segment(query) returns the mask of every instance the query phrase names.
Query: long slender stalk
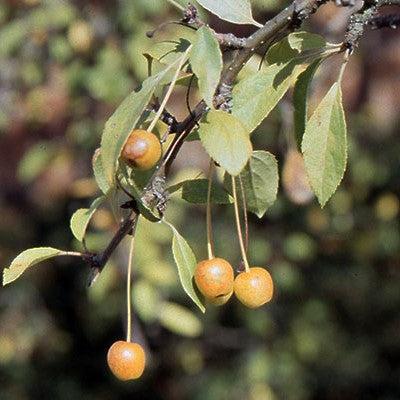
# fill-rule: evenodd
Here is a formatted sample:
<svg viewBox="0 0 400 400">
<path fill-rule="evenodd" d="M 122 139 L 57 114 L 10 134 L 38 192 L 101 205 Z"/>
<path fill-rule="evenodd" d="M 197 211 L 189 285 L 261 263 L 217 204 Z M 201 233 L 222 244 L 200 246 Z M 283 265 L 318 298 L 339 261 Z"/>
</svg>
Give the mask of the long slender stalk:
<svg viewBox="0 0 400 400">
<path fill-rule="evenodd" d="M 245 266 L 245 271 L 248 272 L 250 268 L 249 265 L 243 241 L 242 228 L 241 230 L 240 217 L 238 203 L 237 198 L 237 194 L 235 178 L 236 177 L 232 176 L 232 188 L 234 200 L 234 204 L 235 218 L 236 225 L 238 238 L 241 252 L 243 261 Z"/>
<path fill-rule="evenodd" d="M 212 159 L 210 159 L 209 169 L 208 176 L 208 186 L 207 195 L 206 218 L 207 240 L 207 245 L 208 259 L 214 258 L 214 246 L 212 229 L 211 208 L 211 196 L 212 180 L 214 167 L 214 163 Z"/>
<path fill-rule="evenodd" d="M 183 54 L 177 68 L 173 78 L 170 84 L 167 92 L 157 112 L 155 117 L 147 129 L 147 131 L 151 132 L 158 121 L 163 112 L 168 101 L 171 95 L 177 80 L 182 67 L 186 61 L 186 58 L 191 49 L 192 46 L 189 46 Z"/>
<path fill-rule="evenodd" d="M 184 7 L 182 6 L 177 2 L 173 0 L 167 0 L 168 2 L 177 8 L 182 11 L 184 11 Z"/>
<path fill-rule="evenodd" d="M 131 312 L 131 285 L 132 265 L 133 261 L 134 243 L 134 236 L 133 234 L 130 243 L 130 245 L 128 265 L 127 273 L 126 292 L 126 296 L 127 304 L 126 302 L 127 310 L 127 326 L 126 341 L 129 342 L 131 341 L 131 327 L 132 323 Z"/>
<path fill-rule="evenodd" d="M 247 205 L 245 193 L 242 179 L 240 175 L 240 173 L 238 177 L 240 179 L 239 180 L 241 195 L 243 210 L 244 225 L 245 233 L 244 245 L 246 253 L 247 253 L 248 249 L 249 235 L 248 221 L 247 210 Z"/>
</svg>

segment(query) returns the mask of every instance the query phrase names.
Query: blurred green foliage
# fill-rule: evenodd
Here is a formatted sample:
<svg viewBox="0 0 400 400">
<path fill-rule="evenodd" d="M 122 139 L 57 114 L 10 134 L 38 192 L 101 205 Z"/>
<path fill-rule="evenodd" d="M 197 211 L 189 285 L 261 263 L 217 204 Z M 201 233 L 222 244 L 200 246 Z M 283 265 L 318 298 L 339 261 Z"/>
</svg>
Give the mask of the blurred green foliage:
<svg viewBox="0 0 400 400">
<path fill-rule="evenodd" d="M 6 400 L 43 399 L 149 399 L 242 400 L 371 399 L 394 400 L 400 398 L 400 280 L 400 165 L 398 132 L 400 97 L 395 89 L 386 108 L 365 93 L 387 94 L 386 85 L 397 87 L 400 61 L 392 58 L 395 36 L 381 34 L 362 48 L 356 61 L 367 73 L 359 86 L 344 89 L 351 143 L 350 157 L 344 183 L 322 211 L 314 201 L 304 207 L 291 202 L 283 191 L 263 221 L 250 214 L 250 258 L 253 265 L 268 266 L 276 284 L 275 300 L 260 310 L 249 311 L 233 300 L 223 308 L 208 307 L 206 315 L 197 312 L 180 287 L 170 251 L 171 233 L 167 226 L 140 221 L 137 234 L 133 282 L 134 338 L 146 346 L 150 363 L 142 380 L 128 384 L 117 383 L 106 369 L 105 354 L 111 342 L 123 337 L 125 306 L 124 282 L 127 251 L 125 242 L 92 287 L 86 289 L 87 268 L 81 261 L 62 259 L 40 266 L 0 293 L 0 398 Z M 75 208 L 88 207 L 95 192 L 90 162 L 105 122 L 120 101 L 147 76 L 147 63 L 141 53 L 148 51 L 152 42 L 144 33 L 179 14 L 163 0 L 109 1 L 11 0 L 0 3 L 0 261 L 5 266 L 22 249 L 44 244 L 62 248 L 80 248 L 68 229 L 69 219 Z M 199 259 L 205 256 L 205 209 L 193 206 L 173 196 L 166 215 L 185 236 Z M 274 152 L 282 169 L 287 148 L 284 136 L 287 117 L 285 107 L 278 108 L 255 133 L 256 148 Z M 216 250 L 237 266 L 239 259 L 231 206 L 220 205 L 213 207 Z M 104 248 L 115 225 L 109 209 L 101 208 L 91 223 L 87 244 L 93 251 Z M 194 144 L 180 160 L 172 184 L 186 178 L 196 178 L 207 163 L 200 147 Z M 281 7 L 276 0 L 253 1 L 259 22 Z M 172 101 L 171 107 L 181 118 L 186 112 L 184 87 Z M 380 69 L 387 61 L 397 74 L 383 73 L 367 55 L 371 45 L 379 54 Z M 316 96 L 326 91 L 329 83 L 329 65 L 319 76 Z M 221 25 L 224 30 L 233 29 L 238 36 L 249 34 L 249 28 Z M 321 22 L 316 18 L 308 28 L 314 31 L 321 29 Z M 163 30 L 155 35 L 157 40 L 167 35 Z M 357 75 L 348 73 L 344 85 Z M 218 29 L 219 23 L 211 18 L 211 25 Z"/>
</svg>

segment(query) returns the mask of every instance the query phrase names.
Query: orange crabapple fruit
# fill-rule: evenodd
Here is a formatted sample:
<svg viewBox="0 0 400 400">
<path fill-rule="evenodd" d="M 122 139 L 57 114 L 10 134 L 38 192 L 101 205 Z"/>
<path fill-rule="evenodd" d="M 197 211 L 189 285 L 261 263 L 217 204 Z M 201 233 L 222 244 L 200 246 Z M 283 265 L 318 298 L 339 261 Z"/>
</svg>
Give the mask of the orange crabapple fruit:
<svg viewBox="0 0 400 400">
<path fill-rule="evenodd" d="M 162 147 L 160 141 L 156 135 L 147 131 L 139 129 L 134 129 L 131 133 L 124 146 L 121 155 L 122 159 L 128 164 L 134 168 L 141 170 L 150 170 L 157 164 L 162 154 Z"/>
<path fill-rule="evenodd" d="M 273 295 L 273 283 L 272 278 L 269 272 L 263 268 L 259 267 L 252 267 L 248 270 L 241 273 L 235 278 L 234 285 L 234 292 L 239 301 L 246 306 L 250 308 L 257 308 L 270 301 Z"/>
</svg>

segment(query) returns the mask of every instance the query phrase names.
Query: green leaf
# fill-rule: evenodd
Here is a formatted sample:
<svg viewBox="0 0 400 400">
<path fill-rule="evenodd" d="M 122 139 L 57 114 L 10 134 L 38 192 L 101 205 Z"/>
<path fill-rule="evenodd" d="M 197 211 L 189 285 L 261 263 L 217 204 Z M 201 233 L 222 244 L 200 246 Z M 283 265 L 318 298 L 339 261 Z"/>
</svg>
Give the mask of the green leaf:
<svg viewBox="0 0 400 400">
<path fill-rule="evenodd" d="M 181 57 L 165 69 L 157 74 L 146 79 L 139 90 L 133 92 L 125 99 L 106 123 L 101 142 L 101 158 L 105 177 L 108 183 L 111 187 L 115 186 L 115 174 L 117 167 L 119 157 L 123 147 L 131 132 L 140 120 L 145 109 L 158 85 L 161 85 L 166 79 L 168 82 L 168 73 L 174 72 L 174 68 L 181 62 Z M 186 53 L 183 57 L 187 57 Z"/>
<path fill-rule="evenodd" d="M 103 166 L 100 155 L 101 149 L 99 148 L 95 150 L 92 160 L 92 166 L 94 174 L 95 179 L 98 186 L 103 193 L 106 194 L 109 192 L 110 188 L 104 172 Z"/>
<path fill-rule="evenodd" d="M 198 30 L 196 34 L 196 39 L 193 44 L 193 48 L 191 52 L 190 61 L 192 69 L 198 79 L 198 82 L 200 94 L 209 107 L 213 108 L 213 98 L 220 79 L 221 72 L 223 67 L 221 51 L 218 42 L 213 33 L 208 26 L 205 25 Z"/>
<path fill-rule="evenodd" d="M 296 79 L 298 75 L 302 72 L 304 68 L 302 64 L 316 58 L 309 53 L 314 49 L 322 48 L 326 43 L 322 37 L 304 32 L 299 32 L 289 35 L 271 47 L 266 56 L 267 60 L 270 65 L 264 70 L 245 78 L 236 85 L 233 90 L 233 114 L 237 116 L 251 132 L 266 118 Z M 304 54 L 309 54 L 305 58 Z"/>
<path fill-rule="evenodd" d="M 293 93 L 294 115 L 294 127 L 296 140 L 299 148 L 301 147 L 301 143 L 305 128 L 308 117 L 308 103 L 307 99 L 312 80 L 316 71 L 321 63 L 322 59 L 318 59 L 308 66 L 306 70 L 301 73 L 298 77 L 295 84 Z"/>
<path fill-rule="evenodd" d="M 344 112 L 342 105 L 342 99 L 340 85 L 335 82 L 316 109 L 307 123 L 302 143 L 302 150 L 304 157 L 306 170 L 312 187 L 322 207 L 326 204 L 327 200 L 332 196 L 343 177 L 346 166 L 347 152 L 346 126 Z"/>
<path fill-rule="evenodd" d="M 142 54 L 147 58 L 149 58 L 158 62 L 162 64 L 167 65 L 175 61 L 182 56 L 182 53 L 185 52 L 190 45 L 195 36 L 192 30 L 188 29 L 191 35 L 190 39 L 181 37 L 175 40 L 171 40 L 159 42 L 155 44 L 144 53 Z"/>
<path fill-rule="evenodd" d="M 279 176 L 277 162 L 273 154 L 266 151 L 254 151 L 247 165 L 240 174 L 244 191 L 247 210 L 254 213 L 260 218 L 264 215 L 268 208 L 272 206 L 277 196 Z M 225 175 L 225 185 L 231 193 L 232 191 L 230 175 Z M 238 198 L 241 199 L 240 192 L 240 184 L 237 178 L 237 184 Z"/>
<path fill-rule="evenodd" d="M 197 204 L 207 204 L 208 183 L 208 179 L 194 179 L 182 182 L 182 198 L 190 203 Z M 213 184 L 211 188 L 211 203 L 218 204 L 229 204 L 233 201 L 230 195 L 221 187 Z"/>
<path fill-rule="evenodd" d="M 203 312 L 205 312 L 205 308 L 202 302 L 198 296 L 193 285 L 193 276 L 197 263 L 195 255 L 187 242 L 179 233 L 173 225 L 164 220 L 164 221 L 171 229 L 173 233 L 172 250 L 175 262 L 178 268 L 178 272 L 181 284 L 184 290 L 199 308 Z"/>
<path fill-rule="evenodd" d="M 251 155 L 252 147 L 249 137 L 249 133 L 239 120 L 235 116 L 222 111 L 211 110 L 200 123 L 199 134 L 202 144 L 210 156 L 231 175 L 237 175 L 243 169 Z"/>
<path fill-rule="evenodd" d="M 90 208 L 82 208 L 75 211 L 71 218 L 70 223 L 70 227 L 73 234 L 78 241 L 82 242 L 86 232 L 87 227 L 93 215 L 100 205 L 104 202 L 105 198 L 106 197 L 102 196 L 95 199 L 91 204 Z"/>
<path fill-rule="evenodd" d="M 18 278 L 24 273 L 26 269 L 38 263 L 46 260 L 53 257 L 62 255 L 66 255 L 66 252 L 54 248 L 48 247 L 39 247 L 37 248 L 33 248 L 26 250 L 21 253 L 14 259 L 9 267 L 3 270 L 3 286 L 4 286 L 14 281 Z"/>
<path fill-rule="evenodd" d="M 322 36 L 308 32 L 304 31 L 300 31 L 291 33 L 287 37 L 288 43 L 291 48 L 301 52 L 312 49 L 321 48 L 326 46 L 326 40 Z"/>
<path fill-rule="evenodd" d="M 326 46 L 326 40 L 321 36 L 305 32 L 296 32 L 290 34 L 278 42 L 271 46 L 266 55 L 266 61 L 271 65 L 276 63 L 279 64 L 286 63 L 298 56 L 302 53 L 309 54 L 310 50 L 321 49 Z"/>
<path fill-rule="evenodd" d="M 145 29 L 143 27 L 143 32 L 138 32 L 132 36 L 129 47 L 129 54 L 131 55 L 132 61 L 136 65 L 138 60 L 136 60 L 138 52 L 142 52 L 145 57 L 158 62 L 164 64 L 164 67 L 174 62 L 179 58 L 180 58 L 194 40 L 196 35 L 196 31 L 187 26 L 172 24 L 165 26 L 161 31 L 159 30 L 155 33 L 153 39 L 143 39 Z M 157 42 L 153 41 L 157 38 Z"/>
<path fill-rule="evenodd" d="M 221 19 L 227 21 L 237 24 L 249 24 L 254 25 L 258 27 L 262 27 L 263 25 L 254 20 L 252 14 L 251 5 L 249 0 L 196 0 L 200 5 L 212 13 L 216 15 Z"/>
<path fill-rule="evenodd" d="M 111 187 L 115 185 L 115 173 L 119 157 L 123 147 L 131 132 L 135 128 L 152 96 L 156 87 L 160 80 L 160 75 L 150 77 L 144 81 L 140 90 L 132 93 L 125 99 L 106 123 L 101 142 L 101 156 L 104 173 L 108 183 Z"/>
<path fill-rule="evenodd" d="M 159 318 L 160 324 L 169 330 L 177 334 L 184 336 L 191 337 L 195 337 L 199 336 L 202 332 L 203 328 L 201 322 L 195 314 L 186 308 L 174 303 L 168 302 L 164 302 L 161 306 L 159 314 Z"/>
<path fill-rule="evenodd" d="M 155 206 L 155 200 L 154 196 L 143 196 L 144 188 L 153 174 L 154 170 L 144 171 L 136 171 L 125 163 L 121 163 L 119 168 L 120 176 L 119 181 L 136 200 L 139 211 L 141 215 L 150 221 L 155 222 L 160 221 L 161 217 Z M 159 187 L 159 192 L 163 192 L 163 187 Z"/>
<path fill-rule="evenodd" d="M 295 61 L 290 61 L 285 64 L 275 64 L 244 79 L 235 86 L 232 93 L 233 99 L 233 103 L 232 114 L 238 118 L 250 133 L 263 121 L 274 108 L 292 84 L 302 69 Z"/>
</svg>

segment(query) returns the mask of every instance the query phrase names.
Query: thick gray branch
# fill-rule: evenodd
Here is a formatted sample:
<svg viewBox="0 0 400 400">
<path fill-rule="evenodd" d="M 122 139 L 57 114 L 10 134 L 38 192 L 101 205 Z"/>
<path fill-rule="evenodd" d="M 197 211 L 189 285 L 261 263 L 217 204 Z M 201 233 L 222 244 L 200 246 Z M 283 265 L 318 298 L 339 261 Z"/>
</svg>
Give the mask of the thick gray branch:
<svg viewBox="0 0 400 400">
<path fill-rule="evenodd" d="M 360 40 L 364 32 L 366 26 L 371 24 L 371 22 L 378 18 L 377 14 L 380 8 L 386 6 L 400 6 L 400 0 L 365 0 L 362 8 L 351 16 L 345 36 L 344 41 L 344 45 L 351 50 L 355 47 L 357 47 Z"/>
</svg>

